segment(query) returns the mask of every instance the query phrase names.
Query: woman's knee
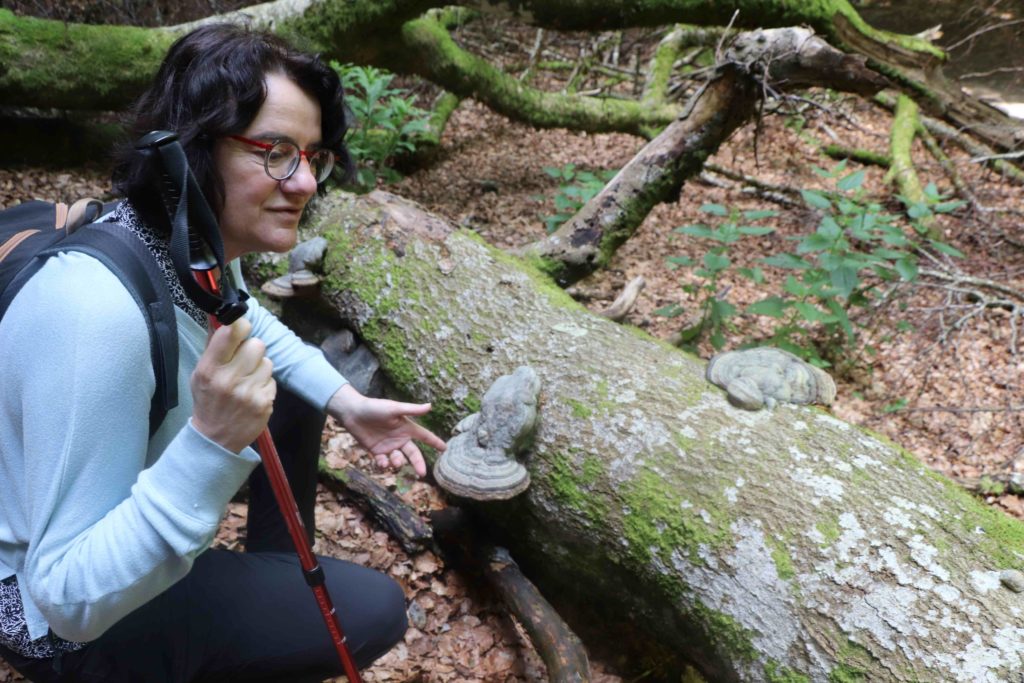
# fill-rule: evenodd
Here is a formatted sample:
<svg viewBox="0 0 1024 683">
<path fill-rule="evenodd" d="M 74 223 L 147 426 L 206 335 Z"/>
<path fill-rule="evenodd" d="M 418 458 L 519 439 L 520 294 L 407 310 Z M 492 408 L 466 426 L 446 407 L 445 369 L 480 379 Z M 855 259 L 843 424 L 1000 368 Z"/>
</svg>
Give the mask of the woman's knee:
<svg viewBox="0 0 1024 683">
<path fill-rule="evenodd" d="M 375 615 L 378 651 L 377 656 L 385 652 L 402 640 L 408 627 L 408 622 L 405 595 L 400 585 L 394 579 L 380 573 L 380 584 L 377 590 L 378 598 L 376 602 L 377 610 Z"/>
<path fill-rule="evenodd" d="M 328 568 L 328 588 L 333 595 L 343 596 L 336 605 L 356 661 L 360 668 L 367 666 L 402 640 L 408 627 L 404 592 L 397 582 L 385 574 L 362 567 L 348 565 L 343 572 L 333 572 Z"/>
</svg>

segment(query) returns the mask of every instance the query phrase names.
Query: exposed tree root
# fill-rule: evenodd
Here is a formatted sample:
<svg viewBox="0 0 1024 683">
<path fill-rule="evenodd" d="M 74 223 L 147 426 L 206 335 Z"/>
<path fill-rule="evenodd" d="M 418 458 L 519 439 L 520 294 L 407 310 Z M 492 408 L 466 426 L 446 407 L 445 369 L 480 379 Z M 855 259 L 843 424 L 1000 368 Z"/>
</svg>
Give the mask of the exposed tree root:
<svg viewBox="0 0 1024 683">
<path fill-rule="evenodd" d="M 549 680 L 553 683 L 587 683 L 590 679 L 590 670 L 588 658 L 580 640 L 536 588 L 523 574 L 506 549 L 494 546 L 490 551 L 484 573 L 510 610 L 522 624 L 547 667 Z"/>
<path fill-rule="evenodd" d="M 363 508 L 410 554 L 431 550 L 454 560 L 461 568 L 484 576 L 512 614 L 523 626 L 548 669 L 549 680 L 553 683 L 587 683 L 590 679 L 589 661 L 582 643 L 532 583 L 525 577 L 506 549 L 484 545 L 476 536 L 464 513 L 457 508 L 448 508 L 431 515 L 431 522 L 437 529 L 437 539 L 433 528 L 402 500 L 356 468 L 330 468 L 322 458 L 319 466 L 321 475 L 331 487 L 340 487 Z"/>
</svg>

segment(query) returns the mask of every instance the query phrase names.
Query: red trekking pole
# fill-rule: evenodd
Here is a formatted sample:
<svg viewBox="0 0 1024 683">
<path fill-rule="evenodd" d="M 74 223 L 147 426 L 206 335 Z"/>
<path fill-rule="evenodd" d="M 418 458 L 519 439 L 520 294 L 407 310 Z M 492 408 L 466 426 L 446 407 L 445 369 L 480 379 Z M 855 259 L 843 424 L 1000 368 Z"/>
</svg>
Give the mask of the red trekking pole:
<svg viewBox="0 0 1024 683">
<path fill-rule="evenodd" d="M 311 587 L 330 635 L 340 658 L 346 675 L 350 683 L 361 683 L 361 679 L 348 648 L 337 614 L 325 585 L 325 575 L 308 543 L 308 537 L 294 497 L 269 430 L 265 427 L 257 439 L 258 450 L 275 498 L 286 523 L 300 562 L 307 584 Z M 214 295 L 219 295 L 219 286 L 212 270 L 194 271 L 195 277 L 202 287 Z M 215 316 L 210 315 L 210 324 L 214 330 L 221 326 Z"/>
<path fill-rule="evenodd" d="M 160 163 L 160 193 L 170 224 L 169 253 L 179 280 L 191 299 L 208 314 L 213 328 L 232 323 L 248 309 L 245 303 L 246 294 L 237 290 L 229 278 L 225 278 L 223 291 L 215 275 L 215 268 L 224 273 L 223 248 L 217 221 L 189 167 L 186 155 L 175 133 L 167 131 L 153 131 L 137 141 L 135 146 L 141 153 L 155 157 Z M 349 683 L 362 683 L 348 646 L 335 609 L 326 588 L 324 571 L 313 554 L 293 495 L 269 431 L 265 428 L 258 438 L 257 445 L 276 501 L 285 521 L 297 553 L 306 582 L 311 587 Z"/>
</svg>

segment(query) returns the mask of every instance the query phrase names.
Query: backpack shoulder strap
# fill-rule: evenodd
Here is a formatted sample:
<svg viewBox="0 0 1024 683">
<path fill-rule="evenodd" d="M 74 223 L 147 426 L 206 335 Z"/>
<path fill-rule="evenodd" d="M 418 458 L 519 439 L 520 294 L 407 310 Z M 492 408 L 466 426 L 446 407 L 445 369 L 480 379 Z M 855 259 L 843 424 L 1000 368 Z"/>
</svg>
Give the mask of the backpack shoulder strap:
<svg viewBox="0 0 1024 683">
<path fill-rule="evenodd" d="M 70 250 L 86 253 L 97 259 L 116 275 L 136 301 L 149 329 L 151 358 L 156 381 L 156 388 L 152 399 L 150 413 L 150 437 L 163 422 L 168 411 L 177 405 L 178 338 L 173 302 L 161 270 L 150 252 L 139 239 L 116 223 L 92 223 L 82 227 L 56 245 L 39 253 L 42 257 Z"/>
</svg>

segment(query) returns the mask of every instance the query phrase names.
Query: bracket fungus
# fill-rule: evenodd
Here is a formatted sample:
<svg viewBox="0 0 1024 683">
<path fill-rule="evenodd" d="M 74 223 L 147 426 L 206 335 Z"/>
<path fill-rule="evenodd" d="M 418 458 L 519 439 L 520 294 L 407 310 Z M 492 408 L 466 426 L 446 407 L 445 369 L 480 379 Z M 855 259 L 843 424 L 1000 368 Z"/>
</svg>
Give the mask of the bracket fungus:
<svg viewBox="0 0 1024 683">
<path fill-rule="evenodd" d="M 712 383 L 726 390 L 731 403 L 743 409 L 758 410 L 766 406 L 771 409 L 778 402 L 801 404 L 817 403 L 829 405 L 835 400 L 836 386 L 831 377 L 821 369 L 807 363 L 791 353 L 772 347 L 760 347 L 745 350 L 720 353 L 711 358 L 706 370 L 706 378 Z"/>
<path fill-rule="evenodd" d="M 328 243 L 325 237 L 316 237 L 297 245 L 289 254 L 289 273 L 268 281 L 262 285 L 261 291 L 268 296 L 277 300 L 299 297 L 311 297 L 316 295 L 321 279 L 317 272 L 321 270 Z"/>
<path fill-rule="evenodd" d="M 456 435 L 449 441 L 447 449 L 435 464 L 434 475 L 440 486 L 455 495 L 482 501 L 509 499 L 525 490 L 530 484 L 529 472 L 515 457 L 529 448 L 532 442 L 537 422 L 537 403 L 540 387 L 540 379 L 532 368 L 521 366 L 512 374 L 499 377 L 483 396 L 480 412 L 466 417 L 455 427 Z"/>
</svg>

